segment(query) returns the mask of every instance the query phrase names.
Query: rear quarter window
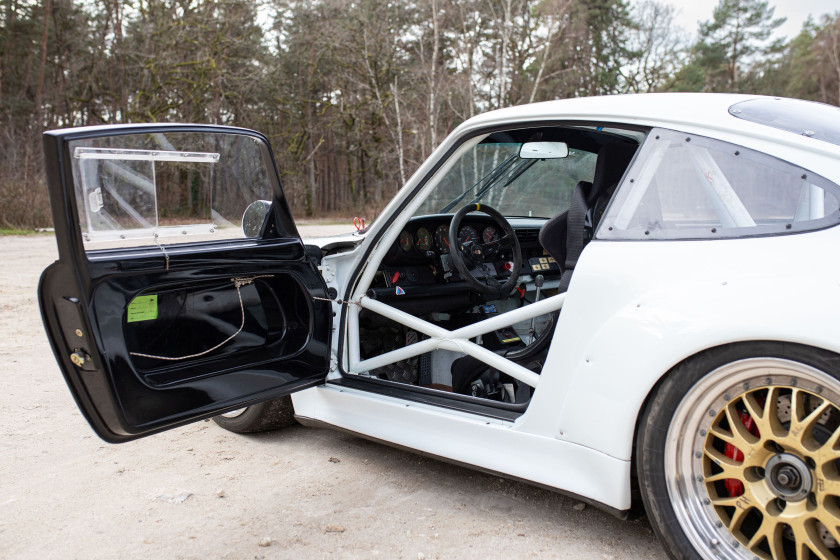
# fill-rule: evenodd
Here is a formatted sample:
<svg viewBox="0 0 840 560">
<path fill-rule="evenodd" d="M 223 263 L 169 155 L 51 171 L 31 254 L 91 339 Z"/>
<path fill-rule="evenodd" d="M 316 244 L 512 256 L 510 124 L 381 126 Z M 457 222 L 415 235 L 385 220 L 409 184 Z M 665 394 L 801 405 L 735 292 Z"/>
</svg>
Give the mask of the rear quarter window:
<svg viewBox="0 0 840 560">
<path fill-rule="evenodd" d="M 787 233 L 828 227 L 840 222 L 840 188 L 826 179 L 792 164 L 753 150 L 705 137 L 660 129 L 651 133 L 601 223 L 597 237 L 608 239 L 687 239 L 726 238 Z"/>
</svg>

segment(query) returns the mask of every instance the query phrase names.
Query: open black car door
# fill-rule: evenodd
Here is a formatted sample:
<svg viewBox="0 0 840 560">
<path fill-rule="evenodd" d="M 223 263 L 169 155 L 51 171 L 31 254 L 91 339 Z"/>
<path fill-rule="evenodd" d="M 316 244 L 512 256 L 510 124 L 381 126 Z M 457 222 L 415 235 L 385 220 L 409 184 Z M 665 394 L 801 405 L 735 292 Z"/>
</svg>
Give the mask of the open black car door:
<svg viewBox="0 0 840 560">
<path fill-rule="evenodd" d="M 332 314 L 329 303 L 313 298 L 326 298 L 326 288 L 295 227 L 282 192 L 267 138 L 253 131 L 227 127 L 195 125 L 128 125 L 51 131 L 44 134 L 45 163 L 60 259 L 44 271 L 38 288 L 41 313 L 52 348 L 74 398 L 96 433 L 108 442 L 123 442 L 322 383 L 328 370 Z M 243 214 L 252 202 L 268 212 L 250 213 L 250 238 L 242 229 Z"/>
</svg>

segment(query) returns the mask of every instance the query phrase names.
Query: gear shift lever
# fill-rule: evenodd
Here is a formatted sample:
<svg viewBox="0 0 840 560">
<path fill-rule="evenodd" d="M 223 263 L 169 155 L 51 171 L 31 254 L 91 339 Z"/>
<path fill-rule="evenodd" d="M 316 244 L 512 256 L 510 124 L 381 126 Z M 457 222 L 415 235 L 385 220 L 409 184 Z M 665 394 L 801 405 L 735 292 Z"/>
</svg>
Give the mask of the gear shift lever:
<svg viewBox="0 0 840 560">
<path fill-rule="evenodd" d="M 536 287 L 536 293 L 534 303 L 539 301 L 541 291 L 544 281 L 544 275 L 538 274 L 534 279 L 535 289 Z M 533 317 L 530 324 L 529 333 L 533 342 L 535 335 L 535 317 Z"/>
</svg>

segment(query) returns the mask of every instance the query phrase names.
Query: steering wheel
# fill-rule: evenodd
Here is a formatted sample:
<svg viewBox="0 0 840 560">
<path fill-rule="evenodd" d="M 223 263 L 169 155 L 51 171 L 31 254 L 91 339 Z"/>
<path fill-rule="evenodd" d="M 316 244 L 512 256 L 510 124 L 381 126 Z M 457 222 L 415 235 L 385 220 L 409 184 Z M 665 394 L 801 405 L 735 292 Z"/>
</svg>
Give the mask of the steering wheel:
<svg viewBox="0 0 840 560">
<path fill-rule="evenodd" d="M 463 279 L 474 289 L 488 295 L 502 297 L 508 295 L 516 285 L 522 267 L 522 255 L 518 240 L 512 227 L 502 214 L 490 206 L 475 203 L 464 206 L 453 215 L 449 227 L 448 238 L 451 249 L 450 254 L 451 260 Z M 463 216 L 474 211 L 482 212 L 493 218 L 503 231 L 503 235 L 499 239 L 486 242 L 480 238 L 461 241 L 457 238 Z M 494 275 L 488 274 L 483 265 L 488 262 L 496 260 L 503 254 L 507 254 L 512 259 L 513 265 L 509 272 L 509 278 L 501 285 Z M 473 275 L 469 269 L 474 269 L 481 279 Z"/>
</svg>

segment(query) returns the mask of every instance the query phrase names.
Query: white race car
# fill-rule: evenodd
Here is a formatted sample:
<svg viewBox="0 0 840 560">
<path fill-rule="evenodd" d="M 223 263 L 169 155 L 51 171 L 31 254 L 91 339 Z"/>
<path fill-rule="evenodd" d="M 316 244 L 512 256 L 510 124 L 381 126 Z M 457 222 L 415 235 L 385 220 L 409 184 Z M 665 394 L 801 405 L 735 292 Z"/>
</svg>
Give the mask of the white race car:
<svg viewBox="0 0 840 560">
<path fill-rule="evenodd" d="M 67 129 L 45 133 L 44 143 L 59 257 L 43 274 L 38 294 L 44 323 L 59 365 L 82 412 L 100 438 L 119 443 L 213 416 L 227 429 L 242 432 L 280 427 L 293 421 L 341 430 L 553 488 L 624 517 L 638 494 L 662 543 L 674 558 L 840 559 L 840 259 L 831 256 L 840 244 L 840 108 L 796 100 L 735 95 L 653 94 L 574 99 L 520 106 L 480 115 L 459 126 L 426 161 L 372 224 L 356 233 L 303 244 L 288 209 L 267 139 L 254 131 L 221 126 L 158 124 Z"/>
</svg>

